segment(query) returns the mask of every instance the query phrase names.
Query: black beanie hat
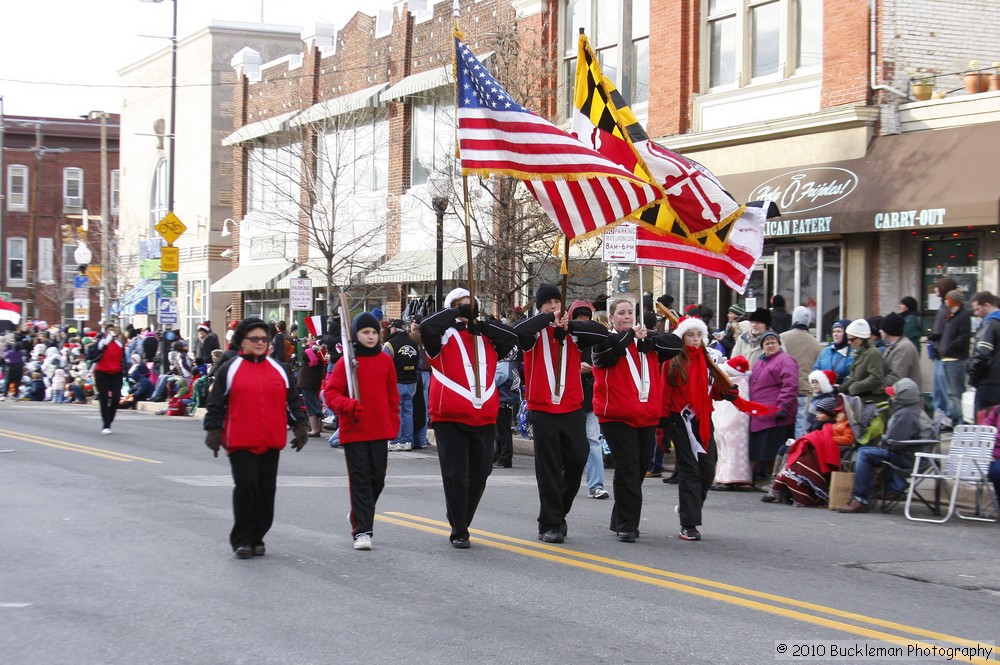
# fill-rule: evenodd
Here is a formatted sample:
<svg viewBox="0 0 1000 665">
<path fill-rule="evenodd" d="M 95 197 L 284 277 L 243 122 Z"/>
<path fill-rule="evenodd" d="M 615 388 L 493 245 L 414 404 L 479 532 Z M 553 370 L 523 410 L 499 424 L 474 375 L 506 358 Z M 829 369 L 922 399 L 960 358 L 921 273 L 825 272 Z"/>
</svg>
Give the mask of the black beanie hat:
<svg viewBox="0 0 1000 665">
<path fill-rule="evenodd" d="M 542 304 L 553 299 L 561 299 L 561 292 L 557 286 L 549 283 L 542 283 L 537 288 L 535 296 L 535 301 L 536 307 L 540 308 Z"/>
<path fill-rule="evenodd" d="M 249 331 L 255 328 L 261 328 L 268 332 L 270 331 L 268 325 L 262 318 L 255 316 L 243 318 L 236 326 L 233 333 L 232 343 L 235 347 L 239 348 L 244 338 Z"/>
<path fill-rule="evenodd" d="M 893 337 L 900 337 L 903 335 L 905 320 L 903 316 L 896 312 L 891 312 L 881 319 L 881 330 Z"/>
<path fill-rule="evenodd" d="M 359 330 L 366 328 L 371 328 L 379 332 L 381 331 L 381 326 L 379 320 L 372 314 L 368 312 L 362 312 L 354 317 L 352 324 L 352 331 L 355 337 L 356 337 Z"/>
<path fill-rule="evenodd" d="M 763 323 L 769 327 L 772 325 L 772 318 L 771 313 L 768 309 L 762 308 L 757 308 L 748 317 L 749 321 Z"/>
</svg>

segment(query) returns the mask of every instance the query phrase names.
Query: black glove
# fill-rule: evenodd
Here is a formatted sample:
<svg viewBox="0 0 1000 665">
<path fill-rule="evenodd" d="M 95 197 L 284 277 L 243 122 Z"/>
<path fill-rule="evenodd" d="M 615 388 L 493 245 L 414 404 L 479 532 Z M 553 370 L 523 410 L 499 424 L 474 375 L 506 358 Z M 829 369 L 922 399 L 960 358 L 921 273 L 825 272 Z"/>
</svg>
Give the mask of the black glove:
<svg viewBox="0 0 1000 665">
<path fill-rule="evenodd" d="M 927 336 L 927 337 L 930 342 L 936 342 L 940 341 L 941 337 L 941 335 L 937 333 L 932 333 Z"/>
<path fill-rule="evenodd" d="M 723 395 L 723 398 L 728 401 L 732 402 L 739 398 L 739 390 L 736 385 L 732 385 Z"/>
<path fill-rule="evenodd" d="M 470 321 L 474 320 L 479 318 L 479 311 L 478 304 L 474 304 L 472 305 L 466 304 L 460 305 L 457 309 L 457 316 L 468 319 Z"/>
<path fill-rule="evenodd" d="M 205 442 L 206 446 L 213 451 L 214 457 L 218 457 L 218 453 L 222 443 L 222 435 L 223 433 L 221 429 L 216 429 L 214 430 L 209 430 L 206 435 Z"/>
<path fill-rule="evenodd" d="M 294 448 L 296 452 L 300 451 L 306 444 L 308 439 L 309 428 L 306 422 L 297 422 L 293 429 L 293 438 L 290 445 Z"/>
</svg>

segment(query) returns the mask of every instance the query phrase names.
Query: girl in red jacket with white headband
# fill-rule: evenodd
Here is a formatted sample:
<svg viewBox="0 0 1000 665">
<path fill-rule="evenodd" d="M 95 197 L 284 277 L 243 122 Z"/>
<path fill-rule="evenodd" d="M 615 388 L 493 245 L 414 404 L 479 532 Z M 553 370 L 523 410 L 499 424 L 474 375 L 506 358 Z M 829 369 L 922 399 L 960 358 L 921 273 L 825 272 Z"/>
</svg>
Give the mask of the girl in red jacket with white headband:
<svg viewBox="0 0 1000 665">
<path fill-rule="evenodd" d="M 642 484 L 655 441 L 655 431 L 660 418 L 662 399 L 660 361 L 670 358 L 679 351 L 680 341 L 672 334 L 652 334 L 641 324 L 635 325 L 632 300 L 617 299 L 610 302 L 608 310 L 613 328 L 607 341 L 596 346 L 593 353 L 595 381 L 593 399 L 594 411 L 615 463 L 614 496 L 610 529 L 616 532 L 619 541 L 633 543 L 638 536 L 642 505 Z"/>
</svg>

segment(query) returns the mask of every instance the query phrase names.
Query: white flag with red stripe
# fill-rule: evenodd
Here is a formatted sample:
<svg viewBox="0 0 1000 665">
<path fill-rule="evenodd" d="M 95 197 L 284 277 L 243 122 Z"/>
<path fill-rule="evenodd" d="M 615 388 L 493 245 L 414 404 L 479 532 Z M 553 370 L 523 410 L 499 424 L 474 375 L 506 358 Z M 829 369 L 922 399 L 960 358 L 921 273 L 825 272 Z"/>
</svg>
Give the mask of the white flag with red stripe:
<svg viewBox="0 0 1000 665">
<path fill-rule="evenodd" d="M 316 315 L 305 318 L 305 325 L 310 335 L 314 337 L 319 337 L 325 334 L 325 316 L 320 315 Z"/>
</svg>

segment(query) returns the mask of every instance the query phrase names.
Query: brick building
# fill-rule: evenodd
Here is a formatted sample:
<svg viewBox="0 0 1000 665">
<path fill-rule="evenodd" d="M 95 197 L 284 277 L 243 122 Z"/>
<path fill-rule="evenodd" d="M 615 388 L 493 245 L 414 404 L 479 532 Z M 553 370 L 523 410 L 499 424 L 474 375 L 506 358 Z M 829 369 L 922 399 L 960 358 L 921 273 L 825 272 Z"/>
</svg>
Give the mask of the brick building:
<svg viewBox="0 0 1000 665">
<path fill-rule="evenodd" d="M 648 268 L 644 275 L 648 288 L 723 311 L 732 301 L 758 305 L 781 293 L 791 306 L 806 304 L 817 312 L 816 336 L 822 336 L 833 319 L 891 312 L 901 296 L 915 295 L 929 314 L 939 306 L 929 287 L 937 276 L 950 273 L 969 291 L 998 288 L 997 188 L 990 181 L 1000 158 L 1000 92 L 967 92 L 961 85 L 971 59 L 991 63 L 1000 32 L 1000 5 L 988 0 L 970 0 L 958 6 L 927 0 L 661 0 L 500 0 L 461 2 L 461 24 L 471 49 L 484 58 L 512 28 L 527 51 L 539 53 L 536 71 L 544 92 L 524 101 L 559 124 L 569 118 L 578 28 L 585 29 L 611 77 L 654 139 L 710 167 L 738 200 L 773 199 L 784 214 L 769 224 L 765 251 L 744 297 L 692 272 Z M 377 18 L 358 14 L 339 31 L 327 25 L 306 40 L 302 52 L 266 64 L 247 51 L 233 59 L 241 81 L 234 110 L 236 131 L 224 140 L 235 152 L 233 219 L 240 225 L 230 274 L 220 290 L 232 290 L 236 311 L 287 315 L 287 270 L 296 265 L 316 269 L 318 254 L 308 236 L 310 196 L 306 179 L 340 117 L 356 132 L 365 123 L 372 156 L 365 196 L 372 205 L 351 217 L 361 226 L 377 222 L 382 233 L 365 236 L 365 248 L 340 276 L 370 306 L 381 304 L 391 316 L 404 309 L 410 297 L 425 295 L 432 275 L 434 221 L 428 173 L 447 169 L 452 147 L 446 118 L 454 113 L 448 70 L 451 57 L 451 2 L 400 2 Z M 914 99 L 918 76 L 933 79 L 940 96 L 924 102 Z M 448 285 L 463 279 L 449 242 L 445 249 Z M 262 174 L 284 159 L 284 181 Z M 276 211 L 277 192 L 292 193 L 285 211 Z M 458 221 L 448 211 L 448 238 L 457 235 Z"/>
<path fill-rule="evenodd" d="M 101 320 L 100 279 L 104 262 L 101 255 L 101 157 L 100 120 L 13 116 L 0 117 L 0 171 L 4 174 L 0 189 L 0 263 L 2 267 L 2 291 L 20 305 L 23 319 L 44 321 L 53 324 L 81 322 L 94 328 Z M 118 213 L 119 117 L 109 114 L 106 119 L 106 137 L 109 240 L 112 244 Z M 87 288 L 88 298 L 74 307 L 74 280 L 86 266 L 91 266 Z M 89 215 L 87 231 L 82 230 L 84 210 Z"/>
</svg>

